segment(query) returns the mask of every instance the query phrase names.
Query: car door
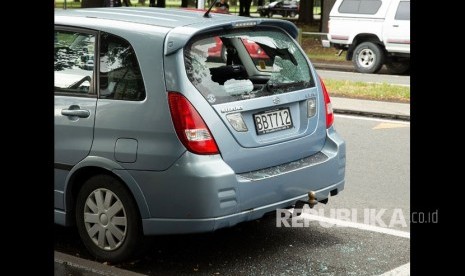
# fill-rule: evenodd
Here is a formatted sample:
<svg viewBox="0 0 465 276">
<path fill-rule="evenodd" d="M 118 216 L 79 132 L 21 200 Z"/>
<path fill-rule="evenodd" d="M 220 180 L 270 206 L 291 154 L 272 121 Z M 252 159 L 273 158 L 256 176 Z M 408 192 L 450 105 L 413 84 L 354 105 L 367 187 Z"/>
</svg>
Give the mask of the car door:
<svg viewBox="0 0 465 276">
<path fill-rule="evenodd" d="M 383 31 L 383 36 L 385 45 L 388 52 L 410 53 L 410 0 L 403 0 L 399 1 L 394 1 L 390 4 L 394 6 L 389 9 L 386 19 Z"/>
<path fill-rule="evenodd" d="M 86 157 L 90 151 L 93 139 L 93 131 L 97 98 L 94 85 L 95 73 L 94 69 L 96 33 L 77 29 L 55 28 L 54 67 L 54 130 L 55 148 L 54 152 L 55 176 L 54 181 L 55 209 L 64 209 L 64 189 L 66 177 L 73 166 Z"/>
</svg>

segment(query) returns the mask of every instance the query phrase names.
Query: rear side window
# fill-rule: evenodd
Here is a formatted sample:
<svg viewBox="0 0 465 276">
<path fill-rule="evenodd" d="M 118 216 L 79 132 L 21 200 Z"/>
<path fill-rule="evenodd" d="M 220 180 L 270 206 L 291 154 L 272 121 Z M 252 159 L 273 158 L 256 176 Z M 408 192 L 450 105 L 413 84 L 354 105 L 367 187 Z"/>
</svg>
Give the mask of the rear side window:
<svg viewBox="0 0 465 276">
<path fill-rule="evenodd" d="M 100 82 L 99 98 L 132 101 L 139 101 L 145 99 L 145 90 L 141 72 L 136 55 L 131 45 L 125 40 L 119 37 L 106 33 L 102 33 L 100 43 Z"/>
<path fill-rule="evenodd" d="M 410 20 L 410 1 L 401 1 L 396 12 L 395 19 L 398 20 Z"/>
<path fill-rule="evenodd" d="M 55 92 L 60 93 L 70 94 L 74 96 L 87 96 L 93 93 L 94 64 L 95 44 L 95 35 L 78 31 L 72 31 L 56 30 L 54 36 L 54 80 Z"/>
<path fill-rule="evenodd" d="M 221 35 L 211 34 L 195 37 L 186 45 L 184 55 L 186 71 L 190 81 L 202 94 L 210 104 L 214 104 L 237 101 L 290 92 L 314 86 L 314 81 L 310 73 L 309 65 L 305 56 L 291 38 L 281 30 L 272 28 L 253 29 L 239 30 L 228 32 Z"/>
<path fill-rule="evenodd" d="M 339 7 L 338 11 L 341 13 L 362 14 L 367 14 L 372 15 L 376 14 L 380 7 L 381 7 L 382 1 L 378 0 L 344 0 Z"/>
</svg>

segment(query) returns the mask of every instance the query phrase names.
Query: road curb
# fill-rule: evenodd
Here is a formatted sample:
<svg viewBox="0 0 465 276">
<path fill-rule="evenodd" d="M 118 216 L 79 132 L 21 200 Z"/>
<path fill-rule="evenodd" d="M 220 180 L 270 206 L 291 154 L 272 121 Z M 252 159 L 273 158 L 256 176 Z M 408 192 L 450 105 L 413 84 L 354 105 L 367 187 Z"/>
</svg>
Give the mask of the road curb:
<svg viewBox="0 0 465 276">
<path fill-rule="evenodd" d="M 353 72 L 357 73 L 353 65 L 328 63 L 320 62 L 312 62 L 315 68 L 315 69 L 326 70 L 340 71 L 347 72 Z M 384 64 L 377 74 L 390 74 L 385 65 Z"/>
<path fill-rule="evenodd" d="M 100 275 L 110 275 L 119 276 L 117 275 L 126 276 L 144 276 L 144 274 L 141 274 L 111 266 L 96 262 L 80 258 L 70 255 L 55 251 L 54 254 L 54 258 L 55 266 L 59 265 L 62 266 L 68 266 L 83 272 L 82 276 L 83 275 L 89 275 L 93 274 Z"/>
<path fill-rule="evenodd" d="M 369 112 L 353 110 L 345 109 L 339 109 L 335 108 L 333 113 L 348 115 L 354 115 L 358 116 L 369 117 L 385 119 L 399 120 L 406 121 L 410 121 L 410 116 L 406 115 L 394 114 L 390 114 L 373 112 Z"/>
<path fill-rule="evenodd" d="M 317 62 L 313 62 L 313 64 L 316 69 L 327 70 L 345 71 L 348 72 L 355 72 L 353 66 L 349 65 L 339 64 L 323 63 Z"/>
</svg>

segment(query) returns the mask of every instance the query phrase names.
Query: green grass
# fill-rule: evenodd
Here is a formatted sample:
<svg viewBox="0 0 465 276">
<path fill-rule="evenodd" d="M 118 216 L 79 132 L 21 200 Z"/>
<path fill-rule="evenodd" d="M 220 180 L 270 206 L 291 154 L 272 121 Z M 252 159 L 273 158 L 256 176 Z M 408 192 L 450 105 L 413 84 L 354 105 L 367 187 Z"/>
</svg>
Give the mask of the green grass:
<svg viewBox="0 0 465 276">
<path fill-rule="evenodd" d="M 410 88 L 407 86 L 392 85 L 385 83 L 380 84 L 337 80 L 325 79 L 325 84 L 331 96 L 383 101 L 410 103 Z M 339 64 L 346 64 L 352 66 L 352 62 L 346 60 L 346 52 L 344 52 L 338 57 L 338 50 L 332 47 L 330 48 L 322 48 L 321 39 L 325 36 L 317 35 L 302 35 L 301 46 L 304 50 L 309 58 L 313 62 L 321 62 Z M 304 32 L 318 32 L 318 26 L 300 25 L 296 25 Z"/>
<path fill-rule="evenodd" d="M 406 86 L 394 85 L 383 83 L 379 84 L 375 83 L 357 82 L 342 80 L 325 79 L 324 82 L 330 96 L 353 98 L 361 99 L 396 102 L 409 103 L 410 101 L 410 87 Z"/>
</svg>

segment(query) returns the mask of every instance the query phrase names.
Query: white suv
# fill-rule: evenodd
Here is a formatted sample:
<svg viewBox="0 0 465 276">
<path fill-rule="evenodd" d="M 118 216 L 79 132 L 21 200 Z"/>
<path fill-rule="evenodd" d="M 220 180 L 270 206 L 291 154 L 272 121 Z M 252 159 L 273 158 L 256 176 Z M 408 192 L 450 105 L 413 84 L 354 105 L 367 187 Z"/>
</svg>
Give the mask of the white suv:
<svg viewBox="0 0 465 276">
<path fill-rule="evenodd" d="M 329 40 L 323 40 L 323 46 L 328 47 L 333 46 L 338 49 L 347 51 L 346 60 L 352 60 L 357 71 L 363 73 L 375 73 L 379 71 L 384 63 L 390 72 L 396 74 L 402 74 L 408 72 L 410 65 L 410 0 L 336 0 L 336 1 L 330 13 L 328 37 Z"/>
</svg>

